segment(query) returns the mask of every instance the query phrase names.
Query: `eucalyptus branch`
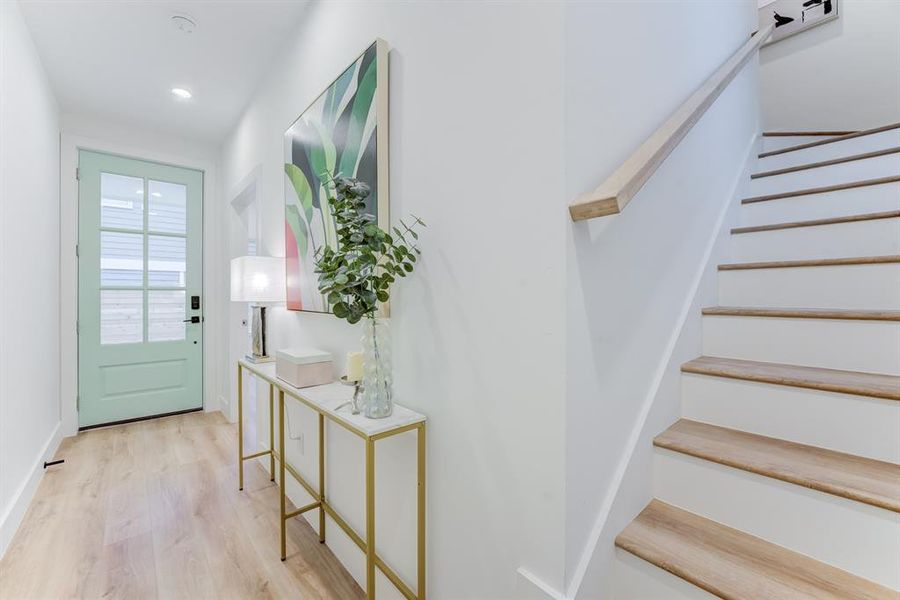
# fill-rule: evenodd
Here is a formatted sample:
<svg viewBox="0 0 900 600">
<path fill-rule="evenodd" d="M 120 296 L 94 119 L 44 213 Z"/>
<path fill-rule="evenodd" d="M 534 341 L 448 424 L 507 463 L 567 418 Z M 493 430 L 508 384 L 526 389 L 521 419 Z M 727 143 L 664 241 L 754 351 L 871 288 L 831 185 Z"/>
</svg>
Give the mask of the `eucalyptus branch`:
<svg viewBox="0 0 900 600">
<path fill-rule="evenodd" d="M 378 304 L 388 302 L 392 284 L 411 273 L 421 252 L 414 242 L 410 242 L 406 236 L 418 241 L 417 228 L 427 226 L 419 217 L 412 215 L 413 223 L 407 224 L 402 218 L 399 223 L 403 229 L 393 227 L 394 237 L 377 226 L 374 216 L 364 213 L 365 200 L 370 194 L 370 186 L 353 178 L 331 177 L 327 186 L 328 200 L 334 219 L 338 247 L 323 246 L 316 250 L 315 256 L 319 290 L 326 298 L 335 316 L 356 324 L 364 316 L 374 317 Z"/>
</svg>

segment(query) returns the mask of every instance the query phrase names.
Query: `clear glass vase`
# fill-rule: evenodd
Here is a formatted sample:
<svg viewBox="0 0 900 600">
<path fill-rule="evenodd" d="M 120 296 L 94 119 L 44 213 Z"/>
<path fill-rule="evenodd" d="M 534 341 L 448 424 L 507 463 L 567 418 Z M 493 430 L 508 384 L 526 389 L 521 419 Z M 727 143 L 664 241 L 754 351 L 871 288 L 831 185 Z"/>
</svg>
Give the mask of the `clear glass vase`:
<svg viewBox="0 0 900 600">
<path fill-rule="evenodd" d="M 363 395 L 364 415 L 369 418 L 383 418 L 391 415 L 393 408 L 393 400 L 390 329 L 388 319 L 372 316 L 363 319 L 363 336 L 362 340 L 364 357 L 363 388 Z"/>
</svg>

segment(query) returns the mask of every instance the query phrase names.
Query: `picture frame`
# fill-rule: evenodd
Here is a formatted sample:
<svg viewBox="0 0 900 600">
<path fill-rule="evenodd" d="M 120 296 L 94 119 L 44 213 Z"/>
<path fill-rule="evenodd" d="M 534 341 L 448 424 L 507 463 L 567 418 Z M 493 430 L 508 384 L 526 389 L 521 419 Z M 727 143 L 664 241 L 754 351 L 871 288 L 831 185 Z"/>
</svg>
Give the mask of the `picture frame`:
<svg viewBox="0 0 900 600">
<path fill-rule="evenodd" d="M 364 210 L 373 215 L 381 229 L 390 230 L 389 148 L 388 43 L 377 38 L 339 74 L 288 127 L 284 135 L 285 258 L 286 302 L 287 310 L 331 313 L 326 299 L 318 292 L 318 278 L 315 272 L 315 252 L 324 244 L 335 245 L 334 225 L 327 199 L 329 174 L 358 178 L 371 186 L 372 191 Z"/>
<path fill-rule="evenodd" d="M 771 23 L 776 25 L 772 35 L 764 46 L 766 46 L 807 30 L 818 25 L 832 21 L 838 18 L 840 0 L 758 0 L 759 31 Z"/>
</svg>

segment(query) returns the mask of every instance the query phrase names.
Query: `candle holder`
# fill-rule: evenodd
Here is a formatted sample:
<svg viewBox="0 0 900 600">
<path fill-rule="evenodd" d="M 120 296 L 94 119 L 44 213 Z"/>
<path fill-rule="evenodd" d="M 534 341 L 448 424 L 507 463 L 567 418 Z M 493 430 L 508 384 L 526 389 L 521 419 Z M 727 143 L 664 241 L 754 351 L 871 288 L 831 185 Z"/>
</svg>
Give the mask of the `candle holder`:
<svg viewBox="0 0 900 600">
<path fill-rule="evenodd" d="M 354 386 L 354 393 L 351 401 L 344 404 L 349 404 L 351 408 L 351 413 L 355 415 L 362 413 L 360 402 L 362 396 L 363 388 L 361 381 L 348 381 L 346 375 L 339 377 L 342 384 L 350 386 Z M 343 407 L 343 403 L 337 410 Z"/>
</svg>

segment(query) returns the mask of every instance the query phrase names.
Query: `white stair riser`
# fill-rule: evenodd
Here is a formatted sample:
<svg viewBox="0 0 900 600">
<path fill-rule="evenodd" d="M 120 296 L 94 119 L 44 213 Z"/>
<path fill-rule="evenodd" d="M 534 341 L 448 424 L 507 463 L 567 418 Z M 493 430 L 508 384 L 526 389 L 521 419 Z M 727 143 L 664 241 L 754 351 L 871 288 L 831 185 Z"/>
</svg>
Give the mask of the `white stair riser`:
<svg viewBox="0 0 900 600">
<path fill-rule="evenodd" d="M 763 151 L 769 151 L 822 140 L 829 139 L 829 136 L 762 136 L 762 145 Z"/>
<path fill-rule="evenodd" d="M 754 196 L 846 183 L 854 181 L 884 177 L 900 174 L 900 152 L 887 155 L 788 173 L 752 179 L 749 193 Z"/>
<path fill-rule="evenodd" d="M 867 372 L 900 375 L 900 322 L 827 319 L 728 316 L 705 315 L 702 320 L 703 338 L 703 354 L 713 356 Z"/>
<path fill-rule="evenodd" d="M 900 310 L 900 263 L 881 264 L 737 270 L 719 271 L 718 276 L 719 304 L 724 306 L 847 309 Z"/>
<path fill-rule="evenodd" d="M 661 500 L 845 570 L 878 583 L 896 588 L 900 585 L 900 515 L 883 509 L 677 453 L 657 448 L 655 453 L 654 495 Z"/>
<path fill-rule="evenodd" d="M 683 417 L 694 420 L 739 430 L 890 462 L 900 462 L 900 402 L 889 400 L 741 380 L 685 373 L 682 377 L 682 401 Z"/>
<path fill-rule="evenodd" d="M 742 226 L 752 226 L 783 222 L 788 222 L 829 218 L 852 215 L 887 211 L 900 209 L 900 182 L 894 182 L 844 190 L 744 204 L 741 207 L 740 221 Z"/>
<path fill-rule="evenodd" d="M 779 169 L 809 163 L 831 160 L 837 158 L 870 152 L 900 146 L 900 128 L 846 140 L 761 158 L 758 163 L 759 170 L 768 170 Z"/>
<path fill-rule="evenodd" d="M 784 229 L 732 234 L 733 259 L 737 262 L 754 262 L 891 255 L 900 254 L 900 217 Z"/>
<path fill-rule="evenodd" d="M 717 597 L 686 581 L 620 548 L 616 548 L 614 562 L 614 580 L 610 596 L 610 600 L 717 600 Z"/>
</svg>

